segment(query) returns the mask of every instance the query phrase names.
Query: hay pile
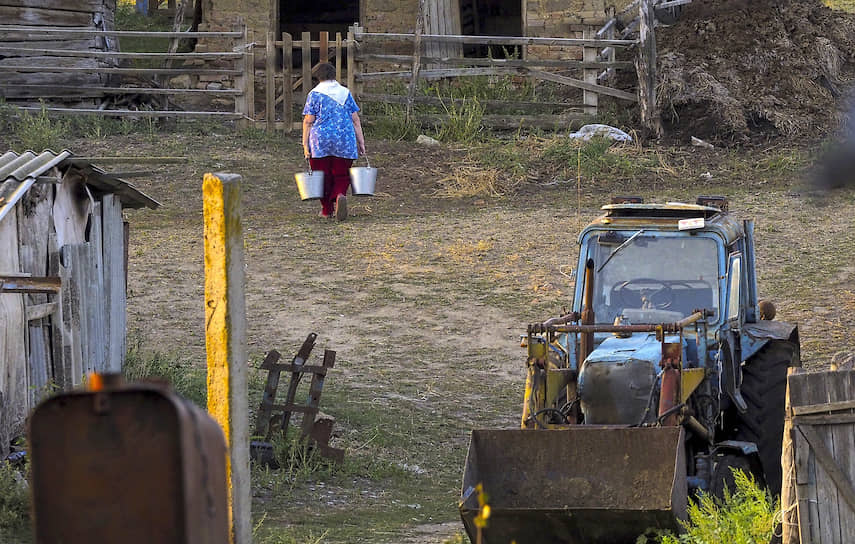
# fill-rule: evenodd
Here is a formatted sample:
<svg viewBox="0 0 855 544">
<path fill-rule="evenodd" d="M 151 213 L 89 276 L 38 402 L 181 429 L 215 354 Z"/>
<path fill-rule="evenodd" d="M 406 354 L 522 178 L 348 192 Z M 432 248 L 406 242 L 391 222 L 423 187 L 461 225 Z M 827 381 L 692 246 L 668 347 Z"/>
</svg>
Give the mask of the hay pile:
<svg viewBox="0 0 855 544">
<path fill-rule="evenodd" d="M 659 80 L 658 99 L 666 131 L 680 140 L 695 136 L 723 143 L 737 143 L 773 137 L 812 140 L 836 129 L 846 106 L 846 98 L 855 69 L 855 16 L 832 11 L 816 0 L 694 0 L 674 26 L 658 28 Z"/>
</svg>

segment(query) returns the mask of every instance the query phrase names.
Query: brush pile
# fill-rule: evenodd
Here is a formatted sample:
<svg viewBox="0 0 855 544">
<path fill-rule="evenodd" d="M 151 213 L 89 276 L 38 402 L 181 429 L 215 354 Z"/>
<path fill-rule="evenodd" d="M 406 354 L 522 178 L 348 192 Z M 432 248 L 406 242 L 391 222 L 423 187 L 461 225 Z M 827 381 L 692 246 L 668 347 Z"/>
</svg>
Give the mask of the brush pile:
<svg viewBox="0 0 855 544">
<path fill-rule="evenodd" d="M 694 136 L 721 143 L 742 143 L 778 137 L 790 139 L 813 140 L 836 129 L 847 108 L 846 95 L 855 71 L 855 15 L 830 10 L 819 0 L 697 0 L 686 7 L 676 25 L 657 28 L 659 64 L 658 99 L 666 132 L 682 141 Z"/>
</svg>

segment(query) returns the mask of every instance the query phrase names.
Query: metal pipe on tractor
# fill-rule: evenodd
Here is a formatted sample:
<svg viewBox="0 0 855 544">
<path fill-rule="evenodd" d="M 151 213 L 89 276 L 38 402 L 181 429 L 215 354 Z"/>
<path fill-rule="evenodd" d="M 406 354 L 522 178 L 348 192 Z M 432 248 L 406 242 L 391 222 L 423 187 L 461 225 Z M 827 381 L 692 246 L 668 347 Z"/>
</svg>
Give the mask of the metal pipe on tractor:
<svg viewBox="0 0 855 544">
<path fill-rule="evenodd" d="M 787 366 L 799 365 L 799 343 L 797 327 L 769 319 L 775 314 L 759 310 L 754 262 L 753 223 L 736 221 L 722 197 L 700 197 L 697 204 L 645 204 L 635 197 L 604 206 L 605 213 L 581 232 L 578 268 L 584 270 L 584 280 L 575 286 L 573 311 L 528 326 L 525 394 L 519 429 L 472 430 L 459 507 L 464 526 L 471 540 L 488 543 L 599 543 L 632 542 L 648 528 L 680 530 L 690 494 L 703 490 L 720 497 L 731 480 L 731 467 L 747 470 L 774 494 L 781 492 L 780 456 Z M 474 523 L 479 511 L 478 484 L 489 497 L 491 516 L 480 532 Z"/>
</svg>

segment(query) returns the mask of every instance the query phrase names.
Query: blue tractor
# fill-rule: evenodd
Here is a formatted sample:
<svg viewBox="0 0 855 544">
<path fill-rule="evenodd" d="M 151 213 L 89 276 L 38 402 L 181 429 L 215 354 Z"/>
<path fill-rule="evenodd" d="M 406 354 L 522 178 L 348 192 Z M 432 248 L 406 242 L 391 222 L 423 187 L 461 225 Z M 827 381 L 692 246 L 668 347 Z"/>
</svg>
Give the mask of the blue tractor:
<svg viewBox="0 0 855 544">
<path fill-rule="evenodd" d="M 464 473 L 460 512 L 469 537 L 485 543 L 532 542 L 608 543 L 631 542 L 647 528 L 676 529 L 686 516 L 688 498 L 702 490 L 720 497 L 733 482 L 733 468 L 747 472 L 774 494 L 781 493 L 781 459 L 787 367 L 800 365 L 798 327 L 774 320 L 774 305 L 758 300 L 753 221 L 740 221 L 729 212 L 726 198 L 701 196 L 696 203 L 645 204 L 638 197 L 622 197 L 603 207 L 604 213 L 581 232 L 573 312 L 529 326 L 524 340 L 528 349 L 527 376 L 520 429 L 473 430 Z M 481 510 L 476 489 L 487 492 L 492 514 L 486 527 L 476 518 Z"/>
</svg>

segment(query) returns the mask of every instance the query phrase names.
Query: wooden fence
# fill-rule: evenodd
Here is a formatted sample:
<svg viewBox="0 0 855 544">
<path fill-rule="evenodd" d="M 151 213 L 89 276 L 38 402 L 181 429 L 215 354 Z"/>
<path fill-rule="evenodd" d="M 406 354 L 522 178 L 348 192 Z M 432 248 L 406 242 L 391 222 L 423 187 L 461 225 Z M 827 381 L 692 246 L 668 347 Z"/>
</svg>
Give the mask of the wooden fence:
<svg viewBox="0 0 855 544">
<path fill-rule="evenodd" d="M 476 76 L 515 76 L 550 82 L 581 91 L 577 103 L 486 100 L 481 105 L 490 110 L 562 111 L 562 115 L 483 115 L 482 122 L 487 126 L 513 128 L 523 125 L 546 127 L 567 126 L 567 122 L 597 115 L 600 95 L 639 105 L 643 126 L 658 133 L 655 104 L 656 58 L 652 0 L 637 0 L 638 39 L 616 38 L 616 17 L 599 29 L 593 27 L 580 38 L 554 38 L 421 34 L 418 28 L 415 34 L 372 33 L 359 26 L 350 27 L 346 35 L 321 32 L 315 41 L 307 31 L 298 38 L 269 32 L 262 47 L 255 43 L 244 25 L 232 32 L 153 32 L 52 29 L 41 27 L 0 26 L 0 35 L 29 40 L 49 40 L 54 36 L 157 38 L 206 40 L 206 45 L 195 52 L 130 52 L 66 50 L 0 44 L 0 56 L 39 57 L 39 63 L 0 64 L 0 94 L 11 101 L 29 98 L 68 99 L 85 92 L 101 97 L 132 94 L 165 97 L 164 104 L 184 98 L 233 99 L 234 111 L 209 111 L 192 105 L 183 108 L 129 109 L 47 107 L 51 113 L 92 113 L 110 116 L 181 117 L 236 119 L 245 124 L 258 124 L 269 130 L 300 130 L 299 107 L 312 87 L 312 75 L 320 62 L 332 62 L 336 65 L 337 79 L 344 81 L 360 102 L 406 103 L 408 116 L 414 104 L 443 105 L 455 101 L 416 95 L 413 91 L 422 80 Z M 61 59 L 109 59 L 113 63 L 143 61 L 163 63 L 157 67 L 145 68 L 122 65 L 99 68 L 100 73 L 135 79 L 133 84 L 89 86 L 10 82 L 8 74 L 76 73 L 93 69 L 66 65 Z M 436 56 L 437 51 L 462 51 L 466 46 L 528 48 L 546 48 L 572 60 L 540 59 L 536 54 L 507 59 L 486 57 Z M 638 75 L 638 92 L 628 92 L 603 83 L 617 70 L 635 70 Z M 406 96 L 370 92 L 374 82 L 400 79 L 410 84 Z M 256 116 L 255 67 L 263 65 L 264 95 L 263 117 Z M 635 48 L 634 60 L 616 60 L 615 49 Z M 186 75 L 197 88 L 177 88 L 169 82 Z M 206 80 L 222 79 L 224 83 L 203 85 Z M 421 117 L 424 122 L 437 121 L 437 115 Z M 39 106 L 29 105 L 22 109 L 39 110 Z"/>
<path fill-rule="evenodd" d="M 855 415 L 855 370 L 841 370 L 824 372 L 792 374 L 788 380 L 788 420 L 785 428 L 783 464 L 784 484 L 782 503 L 784 513 L 783 544 L 846 544 L 855 538 Z"/>
<path fill-rule="evenodd" d="M 366 92 L 367 84 L 385 80 L 405 80 L 416 86 L 420 80 L 477 76 L 525 76 L 537 80 L 548 81 L 582 90 L 579 103 L 487 100 L 482 105 L 490 109 L 539 110 L 560 108 L 568 112 L 561 120 L 596 115 L 600 95 L 608 96 L 632 103 L 637 102 L 637 95 L 598 83 L 600 72 L 633 69 L 634 62 L 615 60 L 614 49 L 634 47 L 636 40 L 600 38 L 592 27 L 588 38 L 552 38 L 369 33 L 359 26 L 351 28 L 345 37 L 339 32 L 333 38 L 328 32 L 321 32 L 318 40 L 312 40 L 309 33 L 304 33 L 298 41 L 285 32 L 278 41 L 270 32 L 265 43 L 265 126 L 269 129 L 298 130 L 301 124 L 295 118 L 294 107 L 303 103 L 312 86 L 311 77 L 317 66 L 313 61 L 335 63 L 338 80 L 345 81 L 359 102 L 410 103 L 440 105 L 455 101 L 435 97 L 398 95 Z M 470 57 L 438 57 L 422 56 L 421 49 L 429 50 L 431 43 L 442 44 L 490 46 L 540 46 L 578 52 L 579 60 L 474 58 Z M 541 126 L 555 126 L 556 116 L 521 116 L 517 114 L 485 116 L 484 123 L 496 127 L 516 127 L 522 123 Z M 408 54 L 372 53 L 367 51 L 387 49 L 390 44 L 415 52 Z M 299 70 L 292 69 L 295 57 L 302 59 Z M 566 71 L 578 71 L 580 78 L 563 75 Z M 422 41 L 423 47 L 414 47 L 417 40 Z M 423 63 L 428 69 L 413 69 Z"/>
<path fill-rule="evenodd" d="M 12 102 L 42 99 L 50 103 L 86 98 L 106 101 L 108 97 L 141 95 L 151 97 L 162 97 L 166 108 L 106 109 L 106 103 L 88 108 L 46 107 L 46 111 L 67 114 L 96 114 L 124 117 L 178 117 L 240 119 L 252 119 L 254 115 L 252 52 L 251 40 L 244 25 L 231 32 L 163 32 L 109 31 L 0 25 L 0 56 L 11 62 L 0 63 L 0 95 Z M 61 38 L 87 40 L 99 38 L 139 38 L 197 39 L 208 40 L 216 50 L 203 52 L 142 52 L 96 51 L 89 49 L 60 49 L 28 44 L 43 44 Z M 214 111 L 180 107 L 170 108 L 170 98 L 173 102 L 198 97 L 234 100 L 233 111 Z M 121 84 L 81 85 L 74 82 L 63 84 L 63 80 L 78 74 L 94 73 L 118 77 Z M 169 84 L 186 75 L 192 83 L 181 88 Z M 102 65 L 95 67 L 77 65 L 81 59 L 101 61 Z M 234 81 L 233 89 L 215 81 L 206 84 L 205 79 Z M 138 67 L 131 64 L 141 61 L 149 62 L 153 67 Z M 41 110 L 40 106 L 21 106 L 25 110 Z"/>
</svg>

